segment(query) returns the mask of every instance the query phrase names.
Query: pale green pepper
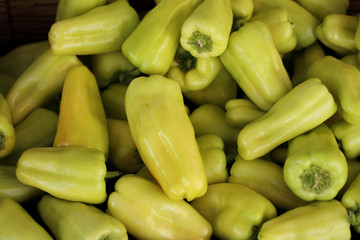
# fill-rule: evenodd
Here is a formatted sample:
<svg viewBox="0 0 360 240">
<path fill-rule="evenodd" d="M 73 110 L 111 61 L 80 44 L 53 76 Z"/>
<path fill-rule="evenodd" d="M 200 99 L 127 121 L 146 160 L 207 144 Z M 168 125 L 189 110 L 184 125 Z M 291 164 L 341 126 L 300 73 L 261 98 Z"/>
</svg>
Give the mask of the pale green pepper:
<svg viewBox="0 0 360 240">
<path fill-rule="evenodd" d="M 56 16 L 55 21 L 60 21 L 69 18 L 75 17 L 83 14 L 95 8 L 106 4 L 108 0 L 87 0 L 83 1 L 79 0 L 59 0 L 57 7 Z"/>
<path fill-rule="evenodd" d="M 242 19 L 246 21 L 250 19 L 252 17 L 254 8 L 254 5 L 252 0 L 230 0 L 231 4 L 231 8 L 233 13 L 233 17 L 235 20 L 238 19 Z"/>
<path fill-rule="evenodd" d="M 360 156 L 360 124 L 350 124 L 344 120 L 341 120 L 331 125 L 331 128 L 335 136 L 339 141 L 344 152 L 346 157 L 352 159 L 354 159 Z"/>
<path fill-rule="evenodd" d="M 0 94 L 0 159 L 10 154 L 14 148 L 16 140 L 15 130 L 13 125 L 12 122 L 11 112 L 8 104 L 6 100 L 2 94 Z"/>
<path fill-rule="evenodd" d="M 346 14 L 350 4 L 350 0 L 296 0 L 299 4 L 305 8 L 321 21 L 328 15 L 333 14 Z"/>
<path fill-rule="evenodd" d="M 355 178 L 351 183 L 351 184 L 346 190 L 342 196 L 341 201 L 345 208 L 347 209 L 350 222 L 351 226 L 355 229 L 356 232 L 360 233 L 360 191 L 359 193 L 360 185 L 360 173 L 358 173 Z"/>
</svg>

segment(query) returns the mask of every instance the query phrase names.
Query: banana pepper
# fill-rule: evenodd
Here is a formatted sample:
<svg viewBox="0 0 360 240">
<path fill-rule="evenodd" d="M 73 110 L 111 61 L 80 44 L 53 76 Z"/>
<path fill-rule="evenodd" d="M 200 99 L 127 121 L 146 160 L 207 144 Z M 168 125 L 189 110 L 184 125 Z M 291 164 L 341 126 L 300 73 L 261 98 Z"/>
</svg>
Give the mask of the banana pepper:
<svg viewBox="0 0 360 240">
<path fill-rule="evenodd" d="M 0 239 L 26 239 L 30 240 L 34 239 L 39 240 L 54 240 L 45 229 L 38 223 L 35 220 L 20 204 L 10 198 L 0 198 L 0 225 L 2 226 L 2 230 L 0 232 Z"/>
<path fill-rule="evenodd" d="M 329 200 L 333 199 L 344 185 L 347 179 L 348 171 L 348 167 L 346 159 L 343 153 L 338 146 L 337 142 L 333 133 L 326 124 L 322 124 L 308 132 L 296 137 L 289 141 L 288 154 L 283 167 L 284 180 L 289 188 L 299 197 L 307 201 L 320 200 Z"/>
<path fill-rule="evenodd" d="M 200 4 L 183 23 L 181 30 L 180 43 L 183 48 L 191 53 L 192 56 L 199 58 L 217 57 L 225 51 L 232 27 L 233 19 L 232 5 L 230 0 L 203 0 Z"/>
<path fill-rule="evenodd" d="M 185 198 L 189 201 L 204 194 L 207 187 L 207 181 L 202 159 L 196 142 L 194 130 L 185 107 L 180 86 L 177 82 L 161 75 L 152 75 L 148 77 L 140 77 L 136 78 L 130 83 L 125 96 L 125 108 L 132 137 L 142 159 L 144 163 L 160 185 L 169 198 L 179 200 Z"/>
<path fill-rule="evenodd" d="M 359 192 L 360 186 L 360 173 L 358 173 L 356 177 L 352 182 L 350 186 L 348 187 L 344 193 L 341 198 L 341 202 L 347 210 L 351 226 L 353 227 L 356 232 L 360 233 L 360 190 Z"/>
<path fill-rule="evenodd" d="M 52 53 L 50 49 L 47 49 L 38 57 L 34 61 L 20 76 L 13 85 L 6 96 L 6 99 L 9 105 L 12 117 L 13 124 L 16 125 L 20 122 L 35 109 L 49 102 L 61 93 L 67 72 L 74 67 L 82 64 L 78 58 L 74 55 L 57 56 Z"/>
<path fill-rule="evenodd" d="M 59 0 L 58 5 L 57 3 L 57 8 L 55 21 L 59 21 L 81 15 L 95 8 L 106 4 L 108 0 Z"/>
<path fill-rule="evenodd" d="M 70 69 L 67 75 L 63 86 L 60 104 L 60 109 L 57 128 L 55 138 L 53 144 L 54 147 L 67 146 L 82 146 L 100 150 L 105 156 L 107 159 L 109 148 L 109 140 L 107 128 L 107 122 L 104 108 L 102 102 L 100 92 L 94 75 L 86 66 L 82 65 Z"/>
<path fill-rule="evenodd" d="M 350 124 L 344 120 L 341 120 L 331 125 L 331 128 L 335 136 L 339 141 L 346 157 L 352 159 L 354 159 L 360 156 L 360 124 Z"/>
<path fill-rule="evenodd" d="M 104 202 L 107 196 L 105 178 L 107 171 L 105 163 L 105 157 L 101 151 L 84 147 L 67 146 L 69 147 L 50 147 L 32 148 L 25 151 L 18 160 L 16 172 L 16 176 L 21 183 L 38 188 L 56 197 L 67 200 L 74 201 L 79 201 L 87 203 L 96 204 Z"/>
<path fill-rule="evenodd" d="M 194 10 L 203 0 L 163 0 L 150 10 L 144 17 L 135 29 L 124 42 L 122 46 L 122 52 L 126 58 L 143 73 L 151 75 L 157 74 L 161 75 L 165 75 L 172 63 L 178 47 L 181 33 L 181 28 L 184 22 Z"/>
<path fill-rule="evenodd" d="M 127 240 L 128 238 L 127 232 L 125 227 L 121 222 L 97 208 L 97 207 L 79 202 L 69 201 L 57 198 L 47 194 L 43 196 L 37 204 L 37 209 L 41 217 L 45 224 L 50 230 L 56 239 L 70 239 L 74 240 L 81 239 L 104 240 Z"/>
<path fill-rule="evenodd" d="M 89 55 L 120 50 L 122 45 L 125 40 L 137 26 L 139 22 L 139 18 L 138 14 L 128 1 L 114 1 L 114 2 L 101 6 L 99 6 L 81 15 L 59 21 L 53 23 L 48 34 L 48 38 L 52 52 L 56 55 Z"/>
<path fill-rule="evenodd" d="M 349 6 L 349 0 L 296 0 L 297 4 L 298 3 L 310 12 L 321 21 L 328 15 L 333 14 L 346 14 Z"/>
<path fill-rule="evenodd" d="M 14 127 L 12 123 L 12 118 L 10 109 L 8 104 L 6 100 L 2 94 L 0 94 L 0 159 L 10 154 L 13 150 L 15 145 L 16 139 L 15 131 Z"/>
<path fill-rule="evenodd" d="M 243 185 L 232 183 L 217 183 L 209 186 L 205 195 L 191 202 L 191 206 L 195 208 L 202 216 L 209 221 L 213 228 L 214 235 L 220 239 L 241 239 L 239 240 L 255 239 L 255 238 L 262 223 L 277 216 L 277 211 L 274 205 L 267 199 L 258 193 Z"/>
<path fill-rule="evenodd" d="M 106 117 L 116 119 L 127 120 L 127 118 L 125 108 L 125 94 L 128 87 L 128 85 L 119 83 L 112 83 L 106 88 L 101 91 L 101 97 Z"/>
<path fill-rule="evenodd" d="M 310 78 L 295 87 L 287 94 L 278 100 L 270 110 L 266 114 L 246 125 L 240 132 L 238 136 L 238 151 L 240 156 L 246 160 L 251 160 L 263 156 L 282 144 L 301 134 L 302 134 L 316 127 L 332 116 L 337 111 L 337 106 L 333 97 L 324 84 L 317 78 Z"/>
<path fill-rule="evenodd" d="M 228 46 L 226 51 L 219 57 L 227 70 L 234 78 L 240 87 L 249 98 L 261 109 L 265 111 L 269 110 L 274 103 L 281 97 L 287 93 L 292 87 L 290 79 L 281 59 L 280 55 L 276 48 L 269 29 L 263 22 L 257 21 L 247 23 L 238 30 L 232 33 L 230 37 Z"/>
<path fill-rule="evenodd" d="M 116 218 L 124 224 L 129 234 L 138 239 L 192 239 L 196 240 L 205 239 L 210 239 L 212 232 L 212 228 L 209 222 L 205 219 L 187 202 L 183 200 L 174 200 L 169 198 L 158 185 L 138 176 L 131 174 L 126 174 L 118 179 L 115 185 L 115 191 L 110 194 L 108 200 L 107 205 L 109 214 Z"/>
<path fill-rule="evenodd" d="M 340 201 L 335 200 L 330 200 L 328 201 L 316 201 L 305 206 L 302 206 L 288 211 L 274 218 L 269 220 L 263 224 L 258 235 L 258 240 L 277 240 L 281 239 L 292 240 L 315 239 L 319 240 L 336 239 L 348 240 L 351 239 L 350 223 L 347 214 L 346 210 Z"/>
<path fill-rule="evenodd" d="M 309 78 L 315 77 L 320 79 L 323 84 L 327 87 L 334 98 L 338 106 L 338 112 L 346 122 L 353 124 L 360 123 L 360 105 L 358 104 L 360 101 L 360 72 L 355 66 L 346 63 L 330 55 L 323 56 L 315 61 L 309 66 L 306 76 Z"/>
</svg>

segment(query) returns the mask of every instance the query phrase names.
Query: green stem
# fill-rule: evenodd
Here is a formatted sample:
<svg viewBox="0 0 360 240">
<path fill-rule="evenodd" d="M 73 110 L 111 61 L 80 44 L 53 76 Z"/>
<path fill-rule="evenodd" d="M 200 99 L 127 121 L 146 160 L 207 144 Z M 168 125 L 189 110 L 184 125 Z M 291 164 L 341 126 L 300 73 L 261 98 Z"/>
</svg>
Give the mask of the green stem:
<svg viewBox="0 0 360 240">
<path fill-rule="evenodd" d="M 5 143 L 4 145 L 5 142 L 5 136 L 1 131 L 0 133 L 0 150 L 3 150 L 4 148 Z"/>
<path fill-rule="evenodd" d="M 302 182 L 303 186 L 306 191 L 315 193 L 319 194 L 328 188 L 329 188 L 330 184 L 330 173 L 325 170 L 317 166 L 313 165 L 312 165 L 302 173 L 300 177 L 301 177 Z"/>
<path fill-rule="evenodd" d="M 193 33 L 188 42 L 198 53 L 209 52 L 213 51 L 212 50 L 212 41 L 210 36 L 202 33 L 198 31 L 197 31 Z"/>
<path fill-rule="evenodd" d="M 176 60 L 178 64 L 181 71 L 185 73 L 192 69 L 196 67 L 196 65 L 197 59 L 193 56 L 187 51 L 183 51 L 185 52 L 178 53 L 176 57 Z"/>
<path fill-rule="evenodd" d="M 355 226 L 360 224 L 360 205 L 356 205 L 355 207 L 349 208 L 347 209 L 350 222 L 352 226 Z"/>
<path fill-rule="evenodd" d="M 122 175 L 122 173 L 118 171 L 107 171 L 105 178 L 106 179 L 108 179 L 118 177 Z"/>
<path fill-rule="evenodd" d="M 232 31 L 236 31 L 238 30 L 247 23 L 247 20 L 243 19 L 239 18 L 241 19 L 236 19 L 233 23 L 232 27 Z"/>
</svg>

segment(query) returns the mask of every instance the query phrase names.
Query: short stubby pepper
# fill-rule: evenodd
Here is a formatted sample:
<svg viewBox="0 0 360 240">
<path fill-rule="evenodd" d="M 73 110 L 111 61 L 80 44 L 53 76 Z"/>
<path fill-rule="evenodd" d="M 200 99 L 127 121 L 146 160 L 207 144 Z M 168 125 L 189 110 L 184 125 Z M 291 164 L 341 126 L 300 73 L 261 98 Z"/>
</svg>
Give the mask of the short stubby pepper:
<svg viewBox="0 0 360 240">
<path fill-rule="evenodd" d="M 184 104 L 183 97 L 180 86 L 177 82 L 161 75 L 152 75 L 148 77 L 141 77 L 135 78 L 129 85 L 125 97 L 125 108 L 130 129 L 135 144 L 144 163 L 165 192 L 170 198 L 179 200 L 185 198 L 189 201 L 204 194 L 207 187 L 207 181 L 202 159 L 195 137 L 194 128 L 190 120 Z"/>
<path fill-rule="evenodd" d="M 8 103 L 2 94 L 0 92 L 0 163 L 2 158 L 10 154 L 13 150 L 15 146 L 16 138 L 14 126 L 13 127 L 11 113 Z"/>
<path fill-rule="evenodd" d="M 316 201 L 305 206 L 302 206 L 288 211 L 268 221 L 263 224 L 257 237 L 260 240 L 293 240 L 316 239 L 318 240 L 323 239 L 351 240 L 350 224 L 345 207 L 337 200 L 329 200 L 327 201 Z"/>
<path fill-rule="evenodd" d="M 347 210 L 351 226 L 355 229 L 356 232 L 360 233 L 360 180 L 360 173 L 358 173 L 356 177 L 351 183 L 344 193 L 341 198 L 341 202 Z"/>
<path fill-rule="evenodd" d="M 238 151 L 240 156 L 246 160 L 251 160 L 263 156 L 282 144 L 301 134 L 302 134 L 316 127 L 332 116 L 337 111 L 337 105 L 332 95 L 326 87 L 318 78 L 310 78 L 295 87 L 287 94 L 278 100 L 270 110 L 266 114 L 246 125 L 240 132 L 238 136 Z"/>
<path fill-rule="evenodd" d="M 276 48 L 269 29 L 263 22 L 257 21 L 247 23 L 238 30 L 232 33 L 230 37 L 228 46 L 224 53 L 220 56 L 221 60 L 228 72 L 232 75 L 246 95 L 261 109 L 265 111 L 269 110 L 274 103 L 291 89 L 292 85 L 289 77 L 279 53 Z"/>
<path fill-rule="evenodd" d="M 71 18 L 66 19 L 53 23 L 48 34 L 48 38 L 52 52 L 56 55 L 84 55 L 97 54 L 119 50 L 120 50 L 123 43 L 139 23 L 139 18 L 138 14 L 128 1 L 116 1 L 105 5 L 97 7 L 81 15 Z"/>
<path fill-rule="evenodd" d="M 132 174 L 126 174 L 118 179 L 115 185 L 115 190 L 109 196 L 107 204 L 109 214 L 117 219 L 124 224 L 128 232 L 137 239 L 187 239 L 192 240 L 210 239 L 212 232 L 212 228 L 209 222 L 196 211 L 189 203 L 184 200 L 176 200 L 170 199 L 158 185 L 143 178 Z"/>
<path fill-rule="evenodd" d="M 257 229 L 259 229 L 262 223 L 277 216 L 277 211 L 275 207 L 268 199 L 251 189 L 240 184 L 232 183 L 217 183 L 209 186 L 207 193 L 203 196 L 192 201 L 191 204 L 196 210 L 210 222 L 213 227 L 214 235 L 220 239 L 238 239 L 243 240 L 252 239 L 258 235 Z"/>
<path fill-rule="evenodd" d="M 296 137 L 289 141 L 288 154 L 283 167 L 284 179 L 287 185 L 298 197 L 307 201 L 320 200 L 329 200 L 333 199 L 344 185 L 347 179 L 348 171 L 348 166 L 345 156 L 339 147 L 332 131 L 326 124 L 322 124 L 308 132 Z"/>
<path fill-rule="evenodd" d="M 222 54 L 226 49 L 232 27 L 233 19 L 233 14 L 230 0 L 204 0 L 191 14 L 185 21 L 182 26 L 180 39 L 180 43 L 183 48 L 191 53 L 194 57 L 201 58 L 216 57 Z"/>
<path fill-rule="evenodd" d="M 76 0 L 78 1 L 70 0 L 59 0 L 58 5 L 57 3 L 57 8 L 55 21 L 59 21 L 81 15 L 95 8 L 106 4 L 107 0 Z"/>
<path fill-rule="evenodd" d="M 81 202 L 63 200 L 46 194 L 37 202 L 37 209 L 41 218 L 54 236 L 58 239 L 81 239 L 104 240 L 127 240 L 128 238 L 127 232 L 125 226 L 120 221 L 92 205 L 85 204 Z"/>
<path fill-rule="evenodd" d="M 343 149 L 345 156 L 350 159 L 356 159 L 359 155 L 360 157 L 360 124 L 350 124 L 344 120 L 343 119 L 331 125 L 331 128 L 335 136 L 338 140 L 342 149 Z"/>
</svg>

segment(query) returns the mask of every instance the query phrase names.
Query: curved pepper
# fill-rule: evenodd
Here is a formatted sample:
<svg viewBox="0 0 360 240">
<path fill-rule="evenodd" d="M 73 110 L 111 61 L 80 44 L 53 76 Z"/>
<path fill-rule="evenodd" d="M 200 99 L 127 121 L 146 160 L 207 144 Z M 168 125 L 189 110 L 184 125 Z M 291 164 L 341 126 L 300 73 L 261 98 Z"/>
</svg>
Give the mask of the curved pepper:
<svg viewBox="0 0 360 240">
<path fill-rule="evenodd" d="M 255 14 L 250 18 L 250 22 L 255 21 L 261 21 L 266 24 L 270 31 L 274 42 L 276 47 L 280 54 L 284 54 L 294 50 L 297 44 L 297 38 L 294 32 L 294 25 L 291 20 L 289 12 L 285 8 L 281 7 L 272 7 L 274 8 L 265 9 Z"/>
<path fill-rule="evenodd" d="M 223 65 L 218 57 L 198 58 L 193 57 L 192 55 L 181 47 L 180 46 L 175 57 L 175 64 L 171 67 L 167 73 L 167 77 L 177 81 L 180 85 L 183 92 L 194 91 L 200 90 L 206 88 L 215 78 L 218 74 L 223 68 Z"/>
<path fill-rule="evenodd" d="M 178 47 L 181 32 L 181 28 L 185 20 L 200 3 L 203 0 L 163 0 L 146 14 L 135 29 L 125 41 L 122 46 L 122 51 L 125 57 L 129 59 L 130 62 L 140 69 L 141 72 L 147 74 L 152 75 L 154 74 L 165 75 L 172 63 Z"/>
<path fill-rule="evenodd" d="M 356 47 L 355 39 L 355 35 L 359 20 L 357 16 L 353 16 L 345 14 L 328 14 L 323 20 L 316 28 L 315 32 L 317 37 L 324 45 L 333 50 L 337 53 L 342 56 L 352 53 L 356 53 L 359 51 Z"/>
<path fill-rule="evenodd" d="M 138 152 L 135 144 L 131 135 L 130 128 L 128 122 L 124 120 L 111 119 L 107 119 L 108 132 L 109 136 L 109 165 L 115 169 L 125 173 L 136 173 L 144 164 Z"/>
<path fill-rule="evenodd" d="M 0 225 L 3 226 L 0 232 L 0 239 L 24 239 L 24 236 L 26 239 L 49 240 L 53 240 L 53 239 L 40 224 L 37 223 L 32 217 L 20 204 L 13 200 L 9 198 L 0 198 Z"/>
<path fill-rule="evenodd" d="M 57 56 L 52 53 L 50 49 L 47 49 L 24 71 L 11 88 L 6 96 L 6 99 L 9 105 L 11 112 L 13 125 L 16 125 L 24 119 L 33 110 L 44 105 L 53 99 L 61 93 L 67 72 L 74 67 L 82 64 L 77 57 L 73 55 Z"/>
<path fill-rule="evenodd" d="M 226 111 L 225 120 L 227 124 L 233 127 L 242 128 L 250 122 L 259 118 L 265 114 L 265 112 L 260 109 L 251 101 L 247 99 L 241 98 L 237 99 L 232 99 L 227 102 L 226 101 L 225 109 Z"/>
<path fill-rule="evenodd" d="M 204 194 L 207 187 L 207 181 L 202 159 L 196 141 L 193 127 L 186 111 L 180 86 L 177 82 L 161 75 L 152 75 L 148 77 L 138 77 L 131 82 L 126 92 L 125 101 L 125 108 L 132 137 L 144 163 L 160 185 L 169 198 L 179 200 L 185 198 L 189 201 Z"/>
<path fill-rule="evenodd" d="M 129 86 L 124 84 L 118 83 L 112 83 L 105 89 L 101 91 L 101 97 L 106 117 L 109 118 L 119 119 L 123 120 L 127 120 L 127 118 L 125 108 L 125 95 L 128 87 Z"/>
<path fill-rule="evenodd" d="M 228 46 L 226 50 L 220 57 L 221 60 L 225 67 L 234 78 L 240 87 L 249 98 L 261 109 L 265 111 L 269 109 L 277 100 L 288 92 L 292 87 L 290 80 L 279 53 L 276 48 L 269 29 L 263 22 L 257 21 L 252 22 L 248 22 L 237 31 L 233 32 L 230 37 Z M 262 52 L 262 54 L 257 53 Z"/>
<path fill-rule="evenodd" d="M 139 22 L 139 16 L 133 7 L 126 1 L 116 1 L 105 5 L 97 7 L 81 15 L 56 22 L 51 26 L 48 37 L 52 52 L 56 55 L 82 55 L 97 54 L 119 50 L 125 40 L 137 26 Z"/>
<path fill-rule="evenodd" d="M 50 195 L 44 195 L 37 204 L 37 209 L 43 221 L 50 230 L 56 239 L 81 239 L 104 240 L 127 240 L 128 238 L 127 232 L 125 226 L 118 220 L 94 206 L 85 204 L 80 202 L 76 202 L 59 199 Z"/>
<path fill-rule="evenodd" d="M 105 157 L 101 151 L 84 147 L 67 146 L 69 147 L 50 147 L 32 148 L 25 151 L 21 156 L 17 164 L 16 175 L 19 181 L 24 184 L 38 188 L 56 197 L 72 201 L 79 201 L 87 203 L 96 204 L 104 202 L 107 198 L 105 179 L 106 173 Z"/>
<path fill-rule="evenodd" d="M 297 4 L 298 3 L 305 8 L 321 21 L 328 15 L 336 13 L 339 14 L 346 14 L 349 6 L 349 0 L 296 0 Z"/>
<path fill-rule="evenodd" d="M 54 147 L 67 146 L 82 146 L 100 150 L 105 156 L 107 158 L 109 147 L 109 140 L 107 128 L 107 122 L 99 90 L 93 74 L 86 66 L 82 65 L 72 68 L 67 75 L 63 87 L 60 104 L 60 109 L 58 123 L 55 138 L 53 144 Z"/>
<path fill-rule="evenodd" d="M 110 194 L 107 204 L 109 213 L 114 217 L 124 224 L 128 232 L 137 239 L 191 239 L 197 240 L 204 239 L 210 239 L 212 232 L 212 227 L 190 204 L 183 200 L 172 200 L 165 194 L 159 186 L 147 180 L 135 175 L 128 174 L 119 178 L 115 184 L 115 191 Z"/>
<path fill-rule="evenodd" d="M 209 186 L 206 194 L 202 197 L 198 198 L 191 202 L 191 206 L 195 208 L 198 212 L 208 220 L 213 227 L 214 235 L 220 239 L 240 239 L 244 240 L 251 239 L 257 235 L 257 230 L 263 222 L 276 217 L 277 213 L 275 206 L 266 198 L 249 188 L 239 184 L 231 183 L 217 183 Z"/>
<path fill-rule="evenodd" d="M 307 201 L 318 200 L 329 200 L 333 199 L 344 185 L 347 179 L 348 169 L 346 158 L 339 148 L 334 135 L 330 128 L 326 124 L 322 124 L 308 132 L 296 137 L 289 142 L 288 154 L 283 167 L 284 180 L 289 188 L 299 197 Z"/>
<path fill-rule="evenodd" d="M 360 124 L 350 124 L 344 120 L 341 120 L 331 125 L 331 128 L 336 138 L 340 141 L 342 149 L 343 149 L 346 157 L 352 159 L 354 159 L 360 156 Z"/>
<path fill-rule="evenodd" d="M 233 17 L 235 19 L 242 19 L 246 21 L 250 19 L 252 17 L 254 8 L 254 5 L 252 0 L 230 0 Z"/>
<path fill-rule="evenodd" d="M 268 221 L 263 224 L 258 235 L 258 240 L 278 240 L 282 239 L 291 240 L 316 239 L 336 239 L 351 240 L 350 224 L 346 210 L 340 202 L 336 200 L 331 200 L 327 201 L 318 201 L 288 211 Z"/>
<path fill-rule="evenodd" d="M 325 56 L 320 58 L 313 62 L 309 67 L 306 76 L 309 78 L 314 77 L 319 78 L 324 85 L 329 89 L 338 105 L 338 112 L 343 118 L 346 122 L 353 124 L 360 123 L 360 104 L 358 104 L 360 101 L 360 73 L 358 69 L 354 66 L 346 63 L 330 55 Z"/>
<path fill-rule="evenodd" d="M 10 154 L 14 148 L 16 140 L 15 130 L 13 125 L 12 123 L 12 119 L 10 109 L 8 104 L 6 100 L 2 94 L 0 94 L 0 159 Z"/>
<path fill-rule="evenodd" d="M 333 97 L 325 86 L 318 78 L 312 78 L 303 82 L 294 88 L 283 97 L 279 99 L 267 113 L 261 117 L 246 125 L 240 132 L 238 136 L 238 151 L 240 156 L 246 160 L 250 160 L 261 157 L 280 145 L 299 135 L 308 131 L 319 125 L 332 116 L 338 109 Z"/>
<path fill-rule="evenodd" d="M 81 15 L 95 8 L 106 4 L 107 0 L 59 0 L 58 5 L 57 3 L 57 8 L 55 21 L 59 21 Z"/>
<path fill-rule="evenodd" d="M 341 198 L 341 202 L 347 210 L 351 226 L 355 229 L 356 232 L 360 233 L 360 181 L 360 173 L 358 173 L 356 177 L 352 182 L 350 186 L 348 187 L 344 193 Z"/>
<path fill-rule="evenodd" d="M 26 185 L 20 182 L 19 181 L 16 177 L 16 166 L 10 166 L 0 165 L 0 199 L 3 198 L 10 198 L 16 201 L 17 202 L 22 203 L 32 199 L 39 196 L 43 194 L 43 191 L 34 187 Z"/>
<path fill-rule="evenodd" d="M 232 26 L 233 16 L 231 4 L 230 0 L 204 0 L 191 14 L 185 21 L 182 26 L 181 30 L 180 43 L 183 48 L 191 53 L 194 57 L 199 58 L 217 57 L 223 53 L 226 49 Z"/>
<path fill-rule="evenodd" d="M 286 184 L 283 177 L 283 168 L 275 163 L 273 162 L 258 158 L 251 161 L 247 161 L 238 156 L 237 156 L 230 170 L 230 175 L 227 182 L 240 184 L 250 188 L 268 199 L 278 208 L 285 211 L 291 209 L 308 204 L 307 202 L 302 200 L 293 193 Z"/>
</svg>

